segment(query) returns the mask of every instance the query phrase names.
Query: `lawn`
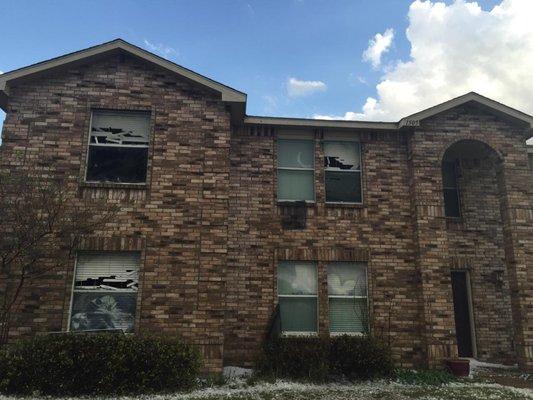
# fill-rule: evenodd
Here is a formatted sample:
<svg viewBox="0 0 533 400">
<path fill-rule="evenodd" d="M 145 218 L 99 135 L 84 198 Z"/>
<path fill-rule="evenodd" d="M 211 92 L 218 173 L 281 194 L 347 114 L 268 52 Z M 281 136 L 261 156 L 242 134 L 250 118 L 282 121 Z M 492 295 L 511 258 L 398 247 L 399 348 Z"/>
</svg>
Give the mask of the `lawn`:
<svg viewBox="0 0 533 400">
<path fill-rule="evenodd" d="M 232 383 L 182 394 L 159 395 L 155 396 L 151 395 L 121 398 L 125 400 L 255 400 L 316 400 L 320 399 L 343 400 L 363 400 L 368 399 L 391 400 L 423 399 L 432 400 L 512 400 L 533 399 L 533 391 L 529 389 L 519 389 L 491 383 L 456 383 L 440 386 L 409 385 L 386 382 L 372 382 L 356 384 L 337 384 L 317 385 L 286 382 L 281 381 L 274 383 L 262 383 L 250 386 L 237 383 Z M 0 400 L 20 400 L 21 398 L 0 396 Z M 103 397 L 102 399 L 116 399 L 116 397 Z"/>
</svg>

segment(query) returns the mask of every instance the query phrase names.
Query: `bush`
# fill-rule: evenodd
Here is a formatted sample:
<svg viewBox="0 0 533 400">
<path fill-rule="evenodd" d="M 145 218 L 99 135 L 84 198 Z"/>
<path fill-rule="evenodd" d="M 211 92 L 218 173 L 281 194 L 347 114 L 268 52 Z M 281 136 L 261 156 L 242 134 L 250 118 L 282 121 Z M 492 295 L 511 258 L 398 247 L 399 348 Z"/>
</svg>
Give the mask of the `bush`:
<svg viewBox="0 0 533 400">
<path fill-rule="evenodd" d="M 457 380 L 452 374 L 445 370 L 433 369 L 419 370 L 400 369 L 395 372 L 396 376 L 398 382 L 406 384 L 421 385 L 439 385 L 446 384 Z"/>
<path fill-rule="evenodd" d="M 39 336 L 22 341 L 0 354 L 0 392 L 15 394 L 75 395 L 100 394 L 121 394 L 148 393 L 189 389 L 195 384 L 200 368 L 200 359 L 198 351 L 177 338 L 162 338 L 105 334 L 93 335 L 71 334 Z"/>
<path fill-rule="evenodd" d="M 329 338 L 305 337 L 279 337 L 267 342 L 264 347 L 264 352 L 257 366 L 257 371 L 260 376 L 268 378 L 284 378 L 306 380 L 317 382 L 322 382 L 335 378 L 340 378 L 352 380 L 369 379 L 392 376 L 394 370 L 389 348 L 376 339 L 365 336 L 343 336 Z"/>
<path fill-rule="evenodd" d="M 367 379 L 372 379 L 392 376 L 394 372 L 394 366 L 389 348 L 381 341 L 368 336 L 356 337 L 344 335 L 345 336 L 336 337 L 331 340 L 329 359 L 330 365 L 330 373 L 335 375 L 342 376 L 350 380 Z"/>
</svg>

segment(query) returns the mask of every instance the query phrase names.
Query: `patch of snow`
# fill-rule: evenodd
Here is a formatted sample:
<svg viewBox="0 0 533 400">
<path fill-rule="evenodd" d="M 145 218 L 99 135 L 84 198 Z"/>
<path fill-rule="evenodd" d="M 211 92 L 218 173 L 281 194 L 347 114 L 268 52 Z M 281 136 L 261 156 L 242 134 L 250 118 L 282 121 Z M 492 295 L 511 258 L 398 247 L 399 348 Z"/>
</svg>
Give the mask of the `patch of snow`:
<svg viewBox="0 0 533 400">
<path fill-rule="evenodd" d="M 225 379 L 241 379 L 250 377 L 252 374 L 252 369 L 243 368 L 241 367 L 231 366 L 227 366 L 223 368 L 223 372 L 222 374 Z"/>
<path fill-rule="evenodd" d="M 470 373 L 469 378 L 472 378 L 475 374 L 476 370 L 480 368 L 495 369 L 503 369 L 508 370 L 517 369 L 517 365 L 508 365 L 493 363 L 484 362 L 476 360 L 477 359 L 470 358 Z"/>
</svg>

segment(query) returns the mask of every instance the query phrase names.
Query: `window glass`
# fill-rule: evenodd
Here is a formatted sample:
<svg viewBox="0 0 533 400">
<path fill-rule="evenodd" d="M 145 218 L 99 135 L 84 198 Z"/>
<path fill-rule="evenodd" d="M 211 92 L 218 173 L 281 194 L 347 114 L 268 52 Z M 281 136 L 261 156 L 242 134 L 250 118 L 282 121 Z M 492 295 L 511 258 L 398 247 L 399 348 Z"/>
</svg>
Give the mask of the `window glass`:
<svg viewBox="0 0 533 400">
<path fill-rule="evenodd" d="M 339 170 L 345 171 L 346 170 L 360 170 L 360 151 L 358 142 L 344 141 L 328 141 L 324 142 L 325 168 L 332 171 Z"/>
<path fill-rule="evenodd" d="M 92 115 L 86 179 L 93 182 L 138 183 L 144 183 L 146 178 L 150 125 L 148 113 L 108 111 L 94 111 Z"/>
<path fill-rule="evenodd" d="M 360 146 L 360 142 L 348 141 L 324 141 L 324 148 L 325 185 L 326 193 L 326 202 L 337 202 L 358 203 L 362 203 L 361 165 Z"/>
<path fill-rule="evenodd" d="M 283 201 L 314 201 L 315 194 L 314 183 L 314 142 L 311 140 L 306 140 L 278 139 L 278 188 L 277 192 L 278 200 Z"/>
<path fill-rule="evenodd" d="M 77 260 L 70 324 L 70 331 L 101 330 L 112 330 L 119 329 L 125 332 L 133 332 L 137 293 L 140 259 L 140 254 L 136 252 L 105 252 L 101 253 L 79 253 Z"/>
<path fill-rule="evenodd" d="M 280 139 L 278 142 L 278 166 L 288 168 L 299 168 L 314 169 L 314 142 L 310 140 L 292 140 Z"/>
<path fill-rule="evenodd" d="M 449 161 L 443 161 L 442 166 L 443 194 L 444 199 L 445 217 L 460 217 L 460 211 L 459 190 L 457 180 L 457 171 L 455 162 Z"/>
<path fill-rule="evenodd" d="M 280 308 L 281 324 L 281 328 L 283 332 L 317 332 L 317 269 L 315 263 L 295 262 L 281 262 L 278 268 L 278 300 Z"/>
<path fill-rule="evenodd" d="M 329 317 L 329 328 L 331 333 L 363 333 L 367 327 L 368 321 L 367 288 L 366 265 L 358 263 L 350 263 L 338 262 L 327 265 L 328 277 Z"/>
</svg>

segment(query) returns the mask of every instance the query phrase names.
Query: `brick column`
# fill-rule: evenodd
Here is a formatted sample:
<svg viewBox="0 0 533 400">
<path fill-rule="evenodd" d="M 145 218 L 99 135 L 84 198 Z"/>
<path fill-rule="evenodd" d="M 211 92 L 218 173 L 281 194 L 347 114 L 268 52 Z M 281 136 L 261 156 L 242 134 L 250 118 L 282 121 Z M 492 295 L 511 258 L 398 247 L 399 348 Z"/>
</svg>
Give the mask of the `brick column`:
<svg viewBox="0 0 533 400">
<path fill-rule="evenodd" d="M 447 258 L 448 248 L 446 229 L 446 222 L 443 209 L 441 162 L 435 148 L 435 143 L 429 140 L 425 140 L 422 133 L 416 132 L 409 140 L 409 152 L 411 204 L 414 227 L 415 246 L 417 270 L 420 278 L 421 332 L 426 354 L 426 359 L 428 366 L 439 366 L 444 358 L 457 356 L 454 315 L 450 271 Z"/>
<path fill-rule="evenodd" d="M 533 187 L 533 175 L 527 168 L 527 163 L 522 162 L 520 167 L 506 161 L 500 171 L 498 179 L 500 190 L 504 238 L 505 261 L 508 274 L 511 293 L 511 305 L 513 317 L 514 334 L 518 363 L 521 369 L 530 373 L 533 372 L 533 207 L 532 203 Z"/>
</svg>

